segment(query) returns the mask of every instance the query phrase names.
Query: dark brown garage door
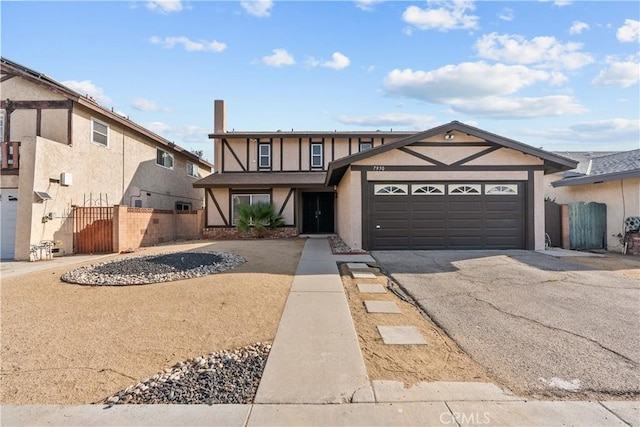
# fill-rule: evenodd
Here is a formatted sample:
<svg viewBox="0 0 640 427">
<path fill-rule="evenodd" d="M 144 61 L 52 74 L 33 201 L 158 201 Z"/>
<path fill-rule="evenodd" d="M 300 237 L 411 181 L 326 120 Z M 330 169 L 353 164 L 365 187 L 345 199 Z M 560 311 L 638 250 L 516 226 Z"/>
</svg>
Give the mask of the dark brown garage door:
<svg viewBox="0 0 640 427">
<path fill-rule="evenodd" d="M 402 249 L 516 249 L 524 248 L 524 186 L 522 182 L 502 182 L 430 183 L 369 183 L 369 249 L 385 250 Z"/>
</svg>

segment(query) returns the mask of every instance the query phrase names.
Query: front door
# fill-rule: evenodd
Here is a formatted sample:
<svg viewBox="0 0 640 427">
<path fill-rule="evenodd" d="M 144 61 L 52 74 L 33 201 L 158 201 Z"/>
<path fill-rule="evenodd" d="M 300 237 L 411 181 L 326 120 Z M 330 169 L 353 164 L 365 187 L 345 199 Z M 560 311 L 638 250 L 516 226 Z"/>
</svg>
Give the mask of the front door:
<svg viewBox="0 0 640 427">
<path fill-rule="evenodd" d="M 334 233 L 334 203 L 335 197 L 334 193 L 326 192 L 320 193 L 303 193 L 303 218 L 302 231 L 305 234 L 320 233 Z"/>
</svg>

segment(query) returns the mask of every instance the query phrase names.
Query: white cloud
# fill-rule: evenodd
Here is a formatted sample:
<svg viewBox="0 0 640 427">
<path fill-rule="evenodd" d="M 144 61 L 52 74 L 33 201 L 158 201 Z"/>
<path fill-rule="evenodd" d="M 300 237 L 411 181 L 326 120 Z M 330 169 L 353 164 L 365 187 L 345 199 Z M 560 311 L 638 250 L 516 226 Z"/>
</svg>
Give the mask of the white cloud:
<svg viewBox="0 0 640 427">
<path fill-rule="evenodd" d="M 160 122 L 155 121 L 157 122 L 153 122 L 145 123 L 143 126 L 148 129 L 158 134 L 163 134 L 171 130 L 171 126 L 167 124 Z"/>
<path fill-rule="evenodd" d="M 194 143 L 208 143 L 208 130 L 195 125 L 172 126 L 162 122 L 156 121 L 143 124 L 144 127 L 164 137 L 169 140 L 174 141 L 180 145 L 187 143 L 193 144 Z"/>
<path fill-rule="evenodd" d="M 131 106 L 136 109 L 142 111 L 170 111 L 170 109 L 166 107 L 162 107 L 151 101 L 144 98 L 136 98 L 131 102 Z"/>
<path fill-rule="evenodd" d="M 580 21 L 574 21 L 569 29 L 569 33 L 573 35 L 581 34 L 584 30 L 588 30 L 590 28 L 588 24 Z"/>
<path fill-rule="evenodd" d="M 324 67 L 331 68 L 335 70 L 340 70 L 345 68 L 350 65 L 350 59 L 346 56 L 339 52 L 334 52 L 332 55 L 332 60 L 323 62 L 322 65 Z"/>
<path fill-rule="evenodd" d="M 251 15 L 258 17 L 269 17 L 274 4 L 273 0 L 242 0 L 240 3 L 242 7 L 245 11 Z"/>
<path fill-rule="evenodd" d="M 519 64 L 534 64 L 546 68 L 576 70 L 594 61 L 593 56 L 579 51 L 584 46 L 580 43 L 571 42 L 563 44 L 554 37 L 550 36 L 541 36 L 528 40 L 519 35 L 499 34 L 494 32 L 480 37 L 474 46 L 482 58 Z"/>
<path fill-rule="evenodd" d="M 145 5 L 149 10 L 155 11 L 160 13 L 167 14 L 182 11 L 183 7 L 181 0 L 156 0 L 152 1 L 147 1 Z"/>
<path fill-rule="evenodd" d="M 390 113 L 386 114 L 369 116 L 349 116 L 343 115 L 337 117 L 337 120 L 343 124 L 374 128 L 401 127 L 409 127 L 413 129 L 426 129 L 432 124 L 435 118 L 429 115 Z"/>
<path fill-rule="evenodd" d="M 595 86 L 614 86 L 629 87 L 640 82 L 640 62 L 636 61 L 610 61 L 609 66 L 601 71 L 600 73 L 591 83 Z"/>
<path fill-rule="evenodd" d="M 622 42 L 635 42 L 640 41 L 640 21 L 631 19 L 625 19 L 624 25 L 617 29 L 617 39 Z"/>
<path fill-rule="evenodd" d="M 505 8 L 500 12 L 498 14 L 498 18 L 505 21 L 511 21 L 515 18 L 515 13 L 513 9 L 509 8 Z"/>
<path fill-rule="evenodd" d="M 560 140 L 573 142 L 577 142 L 580 146 L 576 149 L 584 149 L 585 142 L 599 143 L 598 147 L 602 150 L 607 149 L 618 149 L 611 145 L 619 142 L 621 149 L 630 144 L 635 144 L 637 147 L 638 135 L 640 132 L 640 119 L 612 118 L 613 119 L 599 120 L 579 123 L 565 128 L 549 128 L 523 129 L 522 132 L 527 135 L 542 137 L 555 141 Z"/>
<path fill-rule="evenodd" d="M 197 51 L 202 51 L 223 52 L 227 46 L 224 42 L 214 41 L 209 42 L 204 40 L 193 41 L 184 36 L 166 37 L 164 39 L 156 36 L 154 36 L 149 39 L 152 44 L 158 44 L 168 49 L 170 49 L 178 45 L 182 45 L 186 51 L 194 52 Z"/>
<path fill-rule="evenodd" d="M 583 113 L 588 110 L 573 98 L 565 95 L 551 95 L 553 96 L 534 97 L 512 98 L 493 96 L 477 99 L 462 99 L 451 100 L 449 103 L 454 110 L 464 113 L 493 118 L 510 119 L 530 118 L 554 116 L 560 116 Z"/>
<path fill-rule="evenodd" d="M 512 94 L 525 87 L 540 82 L 547 82 L 551 84 L 557 84 L 563 82 L 565 78 L 561 73 L 536 70 L 520 65 L 507 65 L 501 64 L 489 65 L 483 62 L 463 63 L 456 65 L 448 65 L 432 71 L 414 71 L 410 69 L 401 70 L 396 69 L 388 73 L 384 81 L 384 87 L 389 93 L 433 102 L 446 102 L 452 99 L 465 98 L 469 99 L 490 96 Z"/>
<path fill-rule="evenodd" d="M 571 5 L 572 2 L 568 0 L 557 0 L 555 1 L 554 2 L 554 6 L 561 7 L 562 7 L 566 6 Z"/>
<path fill-rule="evenodd" d="M 355 0 L 356 6 L 357 7 L 362 10 L 367 11 L 372 11 L 374 8 L 375 4 L 380 3 L 385 0 Z"/>
<path fill-rule="evenodd" d="M 567 78 L 561 73 L 553 71 L 537 70 L 521 65 L 507 65 L 501 64 L 489 65 L 483 62 L 477 62 L 445 66 L 432 71 L 394 70 L 387 74 L 384 83 L 384 88 L 389 94 L 402 96 L 434 103 L 448 105 L 453 111 L 494 118 L 522 118 L 565 115 L 586 112 L 585 108 L 572 97 L 564 95 L 555 95 L 539 97 L 510 97 L 515 93 L 526 87 L 539 83 L 554 85 L 564 82 Z"/>
<path fill-rule="evenodd" d="M 268 56 L 264 56 L 261 61 L 266 65 L 274 67 L 281 67 L 287 65 L 295 65 L 295 58 L 284 49 L 272 49 L 273 54 Z"/>
<path fill-rule="evenodd" d="M 422 9 L 416 6 L 410 6 L 403 12 L 403 20 L 407 23 L 412 25 L 422 30 L 436 29 L 442 31 L 462 29 L 466 29 L 470 30 L 479 28 L 478 20 L 478 16 L 467 14 L 467 12 L 475 10 L 475 6 L 472 1 L 460 0 L 428 0 L 426 9 Z"/>
<path fill-rule="evenodd" d="M 105 96 L 103 89 L 95 85 L 92 81 L 88 80 L 79 81 L 73 80 L 69 80 L 61 82 L 61 83 L 71 89 L 83 95 L 87 95 L 92 98 L 97 102 L 101 104 L 109 104 L 113 101 L 106 94 Z"/>
</svg>

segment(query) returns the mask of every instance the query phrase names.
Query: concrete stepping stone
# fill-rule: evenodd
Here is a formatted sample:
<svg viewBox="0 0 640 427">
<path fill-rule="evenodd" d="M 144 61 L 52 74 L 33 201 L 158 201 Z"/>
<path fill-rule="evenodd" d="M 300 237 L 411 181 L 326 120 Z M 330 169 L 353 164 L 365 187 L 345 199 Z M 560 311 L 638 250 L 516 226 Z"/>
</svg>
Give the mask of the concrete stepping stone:
<svg viewBox="0 0 640 427">
<path fill-rule="evenodd" d="M 365 263 L 361 263 L 358 262 L 354 263 L 347 263 L 347 267 L 350 269 L 366 269 L 371 268 Z"/>
<path fill-rule="evenodd" d="M 378 277 L 373 273 L 365 272 L 353 272 L 352 270 L 352 277 L 358 279 L 374 279 Z"/>
<path fill-rule="evenodd" d="M 423 345 L 428 344 L 415 326 L 376 326 L 385 344 L 394 345 Z"/>
<path fill-rule="evenodd" d="M 392 301 L 385 301 L 365 300 L 364 303 L 367 313 L 389 313 L 393 314 L 397 313 L 401 313 L 400 308 Z"/>
<path fill-rule="evenodd" d="M 360 293 L 386 293 L 386 290 L 384 286 L 379 284 L 357 284 L 358 289 Z"/>
</svg>

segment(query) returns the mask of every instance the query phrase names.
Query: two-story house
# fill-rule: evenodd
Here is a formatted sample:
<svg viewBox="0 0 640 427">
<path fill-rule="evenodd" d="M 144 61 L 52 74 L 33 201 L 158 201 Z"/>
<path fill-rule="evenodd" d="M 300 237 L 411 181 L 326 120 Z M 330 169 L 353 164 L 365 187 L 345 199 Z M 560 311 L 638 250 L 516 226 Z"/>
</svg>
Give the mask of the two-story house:
<svg viewBox="0 0 640 427">
<path fill-rule="evenodd" d="M 191 184 L 211 172 L 212 165 L 190 152 L 109 109 L 103 107 L 87 96 L 78 93 L 43 74 L 2 58 L 0 81 L 2 96 L 0 107 L 1 162 L 0 199 L 0 220 L 1 258 L 6 259 L 29 259 L 31 245 L 48 240 L 62 242 L 58 248 L 63 254 L 73 253 L 73 208 L 77 206 L 102 206 L 125 205 L 133 207 L 164 209 L 195 209 L 203 207 L 203 194 Z"/>
<path fill-rule="evenodd" d="M 338 233 L 353 249 L 544 249 L 544 174 L 567 170 L 577 166 L 573 160 L 455 121 L 421 132 L 374 131 L 370 132 L 302 132 L 298 131 L 248 132 L 226 130 L 226 110 L 223 100 L 216 100 L 214 108 L 214 132 L 208 136 L 214 140 L 216 172 L 194 183 L 194 187 L 205 189 L 207 234 L 213 237 L 230 234 L 237 220 L 237 206 L 243 203 L 271 202 L 284 219 L 292 235 L 300 233 Z"/>
</svg>

